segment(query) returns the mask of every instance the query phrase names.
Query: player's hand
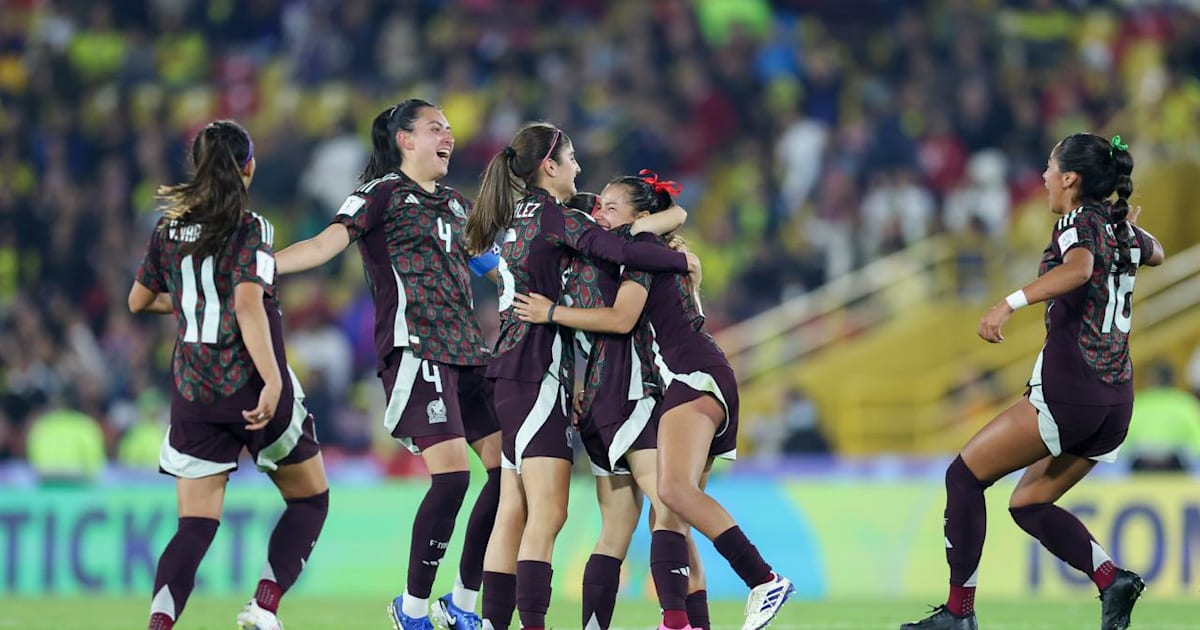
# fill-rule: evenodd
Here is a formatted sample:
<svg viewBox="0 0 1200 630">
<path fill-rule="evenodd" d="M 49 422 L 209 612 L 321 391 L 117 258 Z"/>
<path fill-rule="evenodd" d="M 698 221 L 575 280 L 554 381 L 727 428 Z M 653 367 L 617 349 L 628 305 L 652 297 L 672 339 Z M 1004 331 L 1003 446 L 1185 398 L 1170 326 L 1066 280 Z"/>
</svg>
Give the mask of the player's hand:
<svg viewBox="0 0 1200 630">
<path fill-rule="evenodd" d="M 573 408 L 574 412 L 572 420 L 573 425 L 578 428 L 582 412 L 582 404 L 584 393 L 582 390 L 574 394 L 573 401 Z"/>
<path fill-rule="evenodd" d="M 675 251 L 683 253 L 687 253 L 691 250 L 688 249 L 686 240 L 682 237 L 677 235 L 671 235 L 667 241 L 667 246 Z"/>
<path fill-rule="evenodd" d="M 549 321 L 548 314 L 549 308 L 553 303 L 546 297 L 537 293 L 532 293 L 528 295 L 519 293 L 514 295 L 513 309 L 520 320 L 536 324 L 543 324 Z"/>
<path fill-rule="evenodd" d="M 1137 220 L 1139 217 L 1142 209 L 1140 205 L 1139 205 L 1132 208 L 1129 212 L 1126 219 L 1127 222 L 1132 225 L 1137 226 Z"/>
<path fill-rule="evenodd" d="M 1000 343 L 1004 341 L 1001 329 L 1004 323 L 1011 317 L 1013 310 L 1005 301 L 1002 301 L 991 308 L 983 317 L 980 322 L 977 333 L 982 339 L 991 343 Z"/>
<path fill-rule="evenodd" d="M 254 409 L 242 412 L 247 424 L 245 428 L 249 431 L 261 430 L 266 427 L 275 414 L 280 397 L 282 388 L 280 382 L 270 382 L 265 384 L 260 393 L 258 405 Z"/>
</svg>

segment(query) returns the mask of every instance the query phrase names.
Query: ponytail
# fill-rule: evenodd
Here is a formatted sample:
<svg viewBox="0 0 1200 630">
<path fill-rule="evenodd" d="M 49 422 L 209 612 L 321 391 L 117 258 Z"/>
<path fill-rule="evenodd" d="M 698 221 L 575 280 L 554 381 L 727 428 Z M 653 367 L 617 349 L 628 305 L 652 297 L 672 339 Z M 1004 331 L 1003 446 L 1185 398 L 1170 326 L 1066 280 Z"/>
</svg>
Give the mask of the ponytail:
<svg viewBox="0 0 1200 630">
<path fill-rule="evenodd" d="M 542 122 L 535 122 L 524 125 L 514 137 L 512 143 L 494 156 L 485 169 L 474 209 L 468 219 L 466 229 L 468 251 L 475 256 L 490 249 L 500 232 L 508 227 L 512 220 L 517 199 L 527 194 L 543 162 L 547 159 L 559 161 L 564 146 L 570 145 L 570 139 L 554 125 Z"/>
<path fill-rule="evenodd" d="M 246 130 L 233 121 L 221 120 L 207 126 L 197 135 L 192 144 L 191 159 L 195 169 L 190 181 L 168 186 L 160 186 L 157 192 L 158 197 L 166 202 L 164 228 L 176 222 L 184 222 L 201 226 L 200 234 L 197 240 L 183 245 L 184 254 L 206 257 L 218 253 L 228 236 L 235 231 L 248 204 L 248 195 L 242 173 L 253 158 L 253 144 Z"/>
<path fill-rule="evenodd" d="M 372 151 L 367 164 L 359 178 L 360 183 L 365 183 L 382 177 L 398 169 L 402 162 L 402 154 L 396 142 L 396 134 L 402 130 L 410 132 L 414 131 L 414 124 L 423 109 L 436 107 L 423 99 L 409 99 L 379 113 L 372 121 L 371 132 Z"/>
<path fill-rule="evenodd" d="M 1130 209 L 1129 200 L 1133 193 L 1134 187 L 1131 176 L 1134 164 L 1127 145 L 1122 143 L 1119 136 L 1115 136 L 1112 141 L 1112 161 L 1114 173 L 1116 199 L 1112 204 L 1109 214 L 1109 222 L 1114 224 L 1114 231 L 1118 244 L 1119 257 L 1118 266 L 1122 273 L 1134 267 L 1130 252 L 1133 242 L 1133 236 L 1127 224 L 1127 217 Z"/>
</svg>

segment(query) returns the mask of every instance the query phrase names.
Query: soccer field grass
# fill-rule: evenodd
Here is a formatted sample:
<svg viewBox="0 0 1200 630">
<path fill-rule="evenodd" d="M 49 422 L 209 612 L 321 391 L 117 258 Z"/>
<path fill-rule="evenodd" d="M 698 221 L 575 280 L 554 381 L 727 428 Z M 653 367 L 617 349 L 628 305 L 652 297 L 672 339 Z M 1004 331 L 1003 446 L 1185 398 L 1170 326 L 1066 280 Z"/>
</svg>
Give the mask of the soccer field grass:
<svg viewBox="0 0 1200 630">
<path fill-rule="evenodd" d="M 126 630 L 144 627 L 149 600 L 125 598 L 0 599 L 0 628 L 30 630 L 51 629 Z M 835 630 L 895 630 L 901 622 L 921 616 L 927 607 L 921 602 L 848 601 L 795 601 L 789 602 L 771 627 L 776 630 L 824 629 Z M 1099 624 L 1099 601 L 1025 603 L 983 600 L 976 606 L 984 630 L 1095 630 Z M 385 600 L 324 599 L 299 597 L 286 601 L 281 617 L 288 630 L 387 630 L 392 627 L 387 618 Z M 1200 628 L 1200 601 L 1165 601 L 1143 600 L 1134 613 L 1134 630 L 1180 630 Z M 234 617 L 244 601 L 198 597 L 191 601 L 177 630 L 228 630 L 234 627 Z M 647 602 L 624 602 L 619 602 L 612 628 L 629 629 L 655 629 L 659 620 L 657 606 Z M 555 601 L 547 625 L 560 630 L 580 627 L 578 602 Z M 715 603 L 712 612 L 714 630 L 740 629 L 741 603 Z"/>
</svg>

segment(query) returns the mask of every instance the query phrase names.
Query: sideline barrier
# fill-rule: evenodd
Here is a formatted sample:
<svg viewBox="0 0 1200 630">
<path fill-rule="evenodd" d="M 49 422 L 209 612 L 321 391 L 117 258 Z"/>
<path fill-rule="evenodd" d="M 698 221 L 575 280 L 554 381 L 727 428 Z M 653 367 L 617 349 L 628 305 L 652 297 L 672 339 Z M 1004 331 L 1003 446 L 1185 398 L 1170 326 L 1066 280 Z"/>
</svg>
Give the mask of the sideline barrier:
<svg viewBox="0 0 1200 630">
<path fill-rule="evenodd" d="M 941 598 L 947 576 L 941 527 L 944 492 L 939 482 L 926 480 L 889 483 L 868 480 L 775 482 L 755 477 L 727 475 L 713 481 L 711 488 L 775 567 L 795 581 L 800 597 Z M 175 501 L 171 484 L 165 483 L 133 487 L 6 489 L 0 496 L 0 592 L 9 595 L 149 593 L 157 556 L 175 529 Z M 1196 597 L 1200 590 L 1200 484 L 1184 476 L 1085 481 L 1061 503 L 1079 515 L 1118 562 L 1142 573 L 1157 597 Z M 402 590 L 411 516 L 425 489 L 420 484 L 405 483 L 341 488 L 334 482 L 329 522 L 296 591 L 321 595 L 392 596 Z M 1010 520 L 1006 502 L 1012 483 L 1001 483 L 988 492 L 988 537 L 979 584 L 990 596 L 1076 598 L 1095 594 L 1090 582 L 1049 555 Z M 249 594 L 261 571 L 268 535 L 283 506 L 271 487 L 231 483 L 222 526 L 200 570 L 197 592 L 233 595 Z M 555 596 L 578 599 L 584 566 L 600 528 L 591 480 L 574 482 L 568 522 L 555 550 Z M 639 532 L 624 568 L 623 596 L 653 597 L 648 569 L 649 535 Z M 746 589 L 707 542 L 701 541 L 712 599 L 741 599 Z M 455 576 L 463 528 L 460 522 L 435 592 L 448 591 Z M 464 506 L 463 520 L 474 494 Z"/>
</svg>

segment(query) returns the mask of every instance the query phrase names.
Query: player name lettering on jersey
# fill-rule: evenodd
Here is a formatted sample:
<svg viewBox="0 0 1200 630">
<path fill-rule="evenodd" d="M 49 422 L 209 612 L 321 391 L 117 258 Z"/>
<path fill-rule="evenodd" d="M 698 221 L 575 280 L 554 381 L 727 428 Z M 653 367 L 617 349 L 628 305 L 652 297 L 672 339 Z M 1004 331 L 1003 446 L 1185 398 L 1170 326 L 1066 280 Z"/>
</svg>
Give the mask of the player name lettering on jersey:
<svg viewBox="0 0 1200 630">
<path fill-rule="evenodd" d="M 168 236 L 172 241 L 195 242 L 200 238 L 201 232 L 201 226 L 198 224 L 180 224 L 176 221 L 172 221 L 168 228 Z"/>
<path fill-rule="evenodd" d="M 518 204 L 514 212 L 514 219 L 526 219 L 535 217 L 538 211 L 544 205 L 540 202 L 532 201 L 526 201 Z"/>
</svg>

